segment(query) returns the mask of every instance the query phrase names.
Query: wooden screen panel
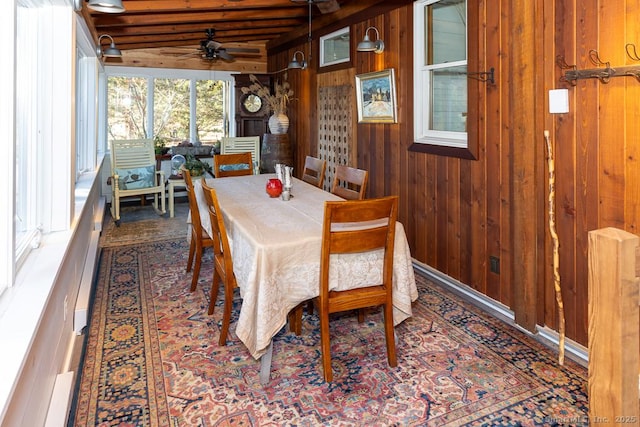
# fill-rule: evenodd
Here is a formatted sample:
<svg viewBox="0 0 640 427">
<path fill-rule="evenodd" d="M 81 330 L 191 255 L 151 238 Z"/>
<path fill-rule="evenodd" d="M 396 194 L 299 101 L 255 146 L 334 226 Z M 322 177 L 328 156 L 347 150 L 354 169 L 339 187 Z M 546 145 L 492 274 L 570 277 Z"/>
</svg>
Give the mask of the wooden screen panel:
<svg viewBox="0 0 640 427">
<path fill-rule="evenodd" d="M 353 97 L 351 85 L 342 85 L 338 86 L 327 86 L 319 88 L 318 103 L 318 157 L 326 161 L 327 164 L 323 189 L 329 191 L 331 187 L 337 165 L 351 165 L 351 156 L 354 149 L 352 145 L 353 137 L 353 132 L 351 127 L 353 110 Z"/>
</svg>

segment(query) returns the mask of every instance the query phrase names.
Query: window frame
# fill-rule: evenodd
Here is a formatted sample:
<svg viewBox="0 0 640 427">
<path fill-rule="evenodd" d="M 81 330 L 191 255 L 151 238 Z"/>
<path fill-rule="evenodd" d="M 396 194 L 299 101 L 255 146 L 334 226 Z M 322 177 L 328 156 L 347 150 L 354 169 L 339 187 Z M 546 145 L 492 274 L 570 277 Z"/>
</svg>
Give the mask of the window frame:
<svg viewBox="0 0 640 427">
<path fill-rule="evenodd" d="M 414 3 L 414 47 L 414 131 L 413 144 L 409 147 L 410 151 L 427 153 L 473 160 L 478 159 L 478 141 L 477 134 L 473 128 L 476 124 L 477 114 L 471 106 L 476 104 L 478 85 L 474 84 L 474 80 L 467 80 L 467 132 L 454 132 L 430 130 L 424 130 L 424 117 L 430 115 L 430 97 L 421 97 L 416 94 L 430 93 L 429 74 L 433 69 L 437 69 L 438 65 L 429 67 L 424 66 L 425 62 L 425 44 L 427 28 L 424 9 L 430 5 L 438 2 L 441 0 L 419 0 Z M 466 61 L 458 61 L 447 65 L 455 66 L 466 65 L 468 70 L 474 62 L 476 51 L 471 36 L 477 27 L 478 14 L 474 12 L 475 0 L 466 0 L 467 6 L 467 37 L 466 41 L 467 55 Z"/>
<path fill-rule="evenodd" d="M 106 104 L 108 99 L 107 84 L 109 77 L 147 78 L 147 127 L 150 133 L 149 138 L 153 138 L 154 126 L 154 91 L 155 79 L 181 79 L 190 80 L 190 140 L 196 140 L 195 104 L 196 100 L 195 84 L 199 80 L 217 80 L 225 82 L 225 102 L 227 106 L 224 116 L 224 124 L 227 135 L 235 135 L 235 121 L 231 119 L 235 109 L 233 92 L 234 88 L 234 73 L 221 71 L 185 70 L 172 69 L 129 67 L 105 66 L 105 103 L 104 107 L 105 113 L 101 131 L 108 136 L 107 128 L 108 108 Z"/>
</svg>

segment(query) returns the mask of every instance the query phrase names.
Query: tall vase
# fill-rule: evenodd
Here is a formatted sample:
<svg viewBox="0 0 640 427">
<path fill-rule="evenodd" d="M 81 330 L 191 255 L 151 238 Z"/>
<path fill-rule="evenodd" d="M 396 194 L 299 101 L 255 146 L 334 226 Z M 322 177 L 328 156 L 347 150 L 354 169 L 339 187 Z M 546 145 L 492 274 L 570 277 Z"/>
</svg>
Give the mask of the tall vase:
<svg viewBox="0 0 640 427">
<path fill-rule="evenodd" d="M 284 113 L 281 112 L 271 115 L 268 122 L 269 128 L 272 134 L 283 134 L 287 133 L 289 125 L 289 117 Z"/>
</svg>

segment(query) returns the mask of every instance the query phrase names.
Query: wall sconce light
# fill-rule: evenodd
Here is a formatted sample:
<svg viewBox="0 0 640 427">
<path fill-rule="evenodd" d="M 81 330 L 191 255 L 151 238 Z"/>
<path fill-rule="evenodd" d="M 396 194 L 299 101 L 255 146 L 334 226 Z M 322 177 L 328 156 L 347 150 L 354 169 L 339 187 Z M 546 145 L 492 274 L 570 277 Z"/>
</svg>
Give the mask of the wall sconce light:
<svg viewBox="0 0 640 427">
<path fill-rule="evenodd" d="M 122 3 L 122 0 L 89 0 L 88 5 L 89 8 L 96 11 L 108 13 L 121 13 L 125 11 L 125 9 Z"/>
<path fill-rule="evenodd" d="M 380 38 L 378 28 L 371 26 L 366 29 L 364 39 L 357 46 L 357 51 L 364 52 L 374 52 L 378 54 L 382 53 L 384 50 L 384 42 Z M 369 37 L 369 30 L 375 30 L 376 36 L 376 40 L 372 41 Z"/>
<path fill-rule="evenodd" d="M 98 56 L 109 57 L 114 57 L 118 58 L 122 57 L 122 52 L 117 48 L 113 39 L 110 35 L 104 34 L 99 37 L 98 44 L 97 49 L 96 47 L 96 52 Z M 101 40 L 104 38 L 110 38 L 111 42 L 109 47 L 103 50 L 101 46 Z"/>
<path fill-rule="evenodd" d="M 287 68 L 290 69 L 303 69 L 303 70 L 307 68 L 307 63 L 305 60 L 304 53 L 301 51 L 295 51 L 293 55 L 292 59 L 289 63 Z M 299 53 L 302 57 L 302 61 L 299 62 L 295 56 Z"/>
</svg>

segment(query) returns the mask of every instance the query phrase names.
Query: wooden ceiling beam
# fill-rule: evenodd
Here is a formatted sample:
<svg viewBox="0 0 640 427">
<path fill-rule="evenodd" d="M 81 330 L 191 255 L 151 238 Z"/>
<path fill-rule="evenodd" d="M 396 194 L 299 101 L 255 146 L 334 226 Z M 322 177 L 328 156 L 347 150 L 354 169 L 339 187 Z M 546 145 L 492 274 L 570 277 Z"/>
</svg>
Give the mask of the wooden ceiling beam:
<svg viewBox="0 0 640 427">
<path fill-rule="evenodd" d="M 119 15 L 110 15 L 104 14 L 94 17 L 94 24 L 96 28 L 107 26 L 110 27 L 134 25 L 174 24 L 197 23 L 211 23 L 211 26 L 217 22 L 234 21 L 257 22 L 261 20 L 296 19 L 307 21 L 307 12 L 294 9 L 287 11 L 280 9 L 268 9 L 256 15 L 255 11 L 246 10 L 225 12 L 212 11 L 206 12 L 190 12 L 166 14 L 159 14 L 155 13 L 142 15 L 136 14 L 129 15 L 125 14 Z"/>
<path fill-rule="evenodd" d="M 200 45 L 200 42 L 206 39 L 200 34 L 183 33 L 174 35 L 165 39 L 156 35 L 128 35 L 114 36 L 110 34 L 114 39 L 119 47 L 128 44 L 142 43 L 147 45 L 156 43 L 161 44 L 165 40 L 171 40 L 179 43 L 186 44 Z M 224 37 L 216 37 L 215 40 L 224 44 L 235 42 L 245 42 L 247 45 L 247 39 L 254 40 L 266 40 L 281 33 L 276 28 L 237 34 L 231 34 Z"/>
<path fill-rule="evenodd" d="M 262 0 L 240 1 L 218 0 L 142 0 L 130 1 L 124 0 L 123 5 L 127 13 L 169 12 L 200 11 L 209 11 L 213 9 L 219 9 L 222 11 L 229 11 L 247 9 L 258 9 L 263 8 L 266 10 L 276 8 L 281 8 L 302 9 L 306 15 L 307 11 L 307 4 L 296 3 L 289 0 Z"/>
<path fill-rule="evenodd" d="M 165 39 L 160 38 L 156 35 L 132 36 L 118 36 L 113 38 L 119 48 L 123 49 L 127 45 L 131 46 L 135 44 L 154 45 L 157 47 L 162 46 L 191 45 L 199 47 L 203 37 L 199 35 L 193 35 L 179 34 L 173 37 Z M 216 38 L 216 41 L 225 45 L 233 43 L 239 44 L 240 41 L 245 45 L 249 46 L 253 43 L 260 44 L 265 44 L 258 42 L 247 42 L 246 39 L 249 38 L 257 40 L 267 40 L 271 36 L 279 34 L 275 28 L 269 32 L 267 31 L 259 34 L 230 36 L 223 38 Z"/>
<path fill-rule="evenodd" d="M 210 25 L 195 26 L 192 22 L 188 24 L 160 25 L 124 26 L 109 28 L 109 35 L 116 37 L 132 35 L 158 35 L 167 34 L 174 35 L 182 33 L 190 33 L 197 34 L 200 38 L 205 38 L 204 31 L 212 26 Z M 294 28 L 300 25 L 300 21 L 293 19 L 282 19 L 284 20 L 260 21 L 241 23 L 220 22 L 215 24 L 215 29 L 218 35 L 228 31 L 248 30 L 248 31 L 269 29 L 278 32 L 282 32 L 282 28 Z M 106 27 L 95 27 L 101 30 Z"/>
</svg>

